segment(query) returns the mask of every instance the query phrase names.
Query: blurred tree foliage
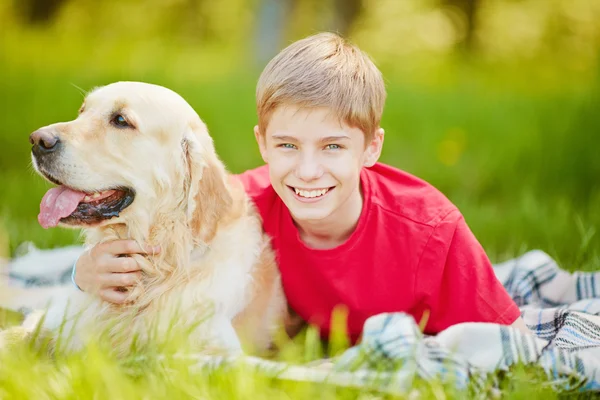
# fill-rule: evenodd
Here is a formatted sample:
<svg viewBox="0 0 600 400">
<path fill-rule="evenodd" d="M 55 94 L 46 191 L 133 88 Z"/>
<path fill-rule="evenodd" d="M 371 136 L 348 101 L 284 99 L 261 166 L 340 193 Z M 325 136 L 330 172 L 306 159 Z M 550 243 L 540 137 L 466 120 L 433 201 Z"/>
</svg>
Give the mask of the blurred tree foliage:
<svg viewBox="0 0 600 400">
<path fill-rule="evenodd" d="M 27 23 L 32 24 L 42 24 L 51 22 L 65 1 L 66 0 L 20 0 L 18 9 L 18 10 Z"/>
<path fill-rule="evenodd" d="M 166 43 L 177 46 L 189 45 L 211 47 L 223 52 L 244 52 L 261 65 L 283 46 L 292 40 L 322 30 L 333 30 L 352 37 L 383 63 L 407 56 L 473 54 L 484 60 L 499 62 L 530 60 L 540 57 L 553 57 L 560 53 L 560 61 L 584 69 L 596 64 L 600 45 L 600 1 L 596 0 L 219 0 L 105 0 L 100 3 L 94 0 L 14 0 L 0 5 L 0 17 L 6 26 L 26 30 L 41 23 L 67 38 L 84 37 L 89 43 L 113 38 L 146 43 Z"/>
</svg>

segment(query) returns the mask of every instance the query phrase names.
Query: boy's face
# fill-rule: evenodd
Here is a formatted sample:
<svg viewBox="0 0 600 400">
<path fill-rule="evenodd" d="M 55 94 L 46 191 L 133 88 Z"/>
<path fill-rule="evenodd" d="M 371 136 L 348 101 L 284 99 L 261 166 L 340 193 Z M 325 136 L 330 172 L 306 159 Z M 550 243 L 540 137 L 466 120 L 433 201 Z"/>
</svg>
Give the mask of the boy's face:
<svg viewBox="0 0 600 400">
<path fill-rule="evenodd" d="M 303 109 L 293 106 L 283 106 L 276 109 L 272 115 L 263 136 L 255 126 L 255 135 L 264 161 L 269 164 L 270 178 L 272 186 L 290 211 L 296 222 L 307 222 L 322 221 L 327 218 L 345 218 L 347 212 L 356 204 L 362 205 L 360 189 L 360 171 L 365 166 L 373 166 L 379 157 L 383 142 L 383 129 L 378 129 L 370 143 L 365 145 L 365 135 L 360 129 L 351 127 L 339 121 L 330 109 L 324 108 Z"/>
</svg>

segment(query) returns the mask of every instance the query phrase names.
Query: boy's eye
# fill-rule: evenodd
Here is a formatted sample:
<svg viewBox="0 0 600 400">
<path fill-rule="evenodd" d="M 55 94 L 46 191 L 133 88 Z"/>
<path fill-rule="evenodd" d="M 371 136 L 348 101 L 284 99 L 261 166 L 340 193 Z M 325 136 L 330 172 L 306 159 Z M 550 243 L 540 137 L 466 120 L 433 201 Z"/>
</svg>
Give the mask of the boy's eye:
<svg viewBox="0 0 600 400">
<path fill-rule="evenodd" d="M 296 147 L 296 146 L 290 143 L 282 143 L 284 144 L 280 144 L 279 147 L 287 149 L 295 149 Z"/>
<path fill-rule="evenodd" d="M 330 144 L 326 146 L 326 149 L 329 150 L 336 150 L 341 149 L 341 146 L 340 146 L 336 144 Z"/>
</svg>

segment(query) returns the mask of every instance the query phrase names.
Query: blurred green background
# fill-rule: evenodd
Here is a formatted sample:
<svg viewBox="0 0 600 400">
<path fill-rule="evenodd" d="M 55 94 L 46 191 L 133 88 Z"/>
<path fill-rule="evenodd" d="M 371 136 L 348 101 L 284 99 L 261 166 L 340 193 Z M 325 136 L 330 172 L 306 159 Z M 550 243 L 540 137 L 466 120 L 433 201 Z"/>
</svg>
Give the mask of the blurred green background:
<svg viewBox="0 0 600 400">
<path fill-rule="evenodd" d="M 600 0 L 183 0 L 0 0 L 0 188 L 0 255 L 12 254 L 18 244 L 29 239 L 42 248 L 64 245 L 79 241 L 78 231 L 62 229 L 43 230 L 36 221 L 40 199 L 49 185 L 34 173 L 30 164 L 28 134 L 43 125 L 74 118 L 83 97 L 82 91 L 118 80 L 145 81 L 164 85 L 181 93 L 208 124 L 220 155 L 230 170 L 236 173 L 262 164 L 251 132 L 255 122 L 254 91 L 257 78 L 269 58 L 292 41 L 325 29 L 341 32 L 371 55 L 384 74 L 389 94 L 382 124 L 387 133 L 382 160 L 419 176 L 437 186 L 463 211 L 465 218 L 493 261 L 500 261 L 536 247 L 550 253 L 567 269 L 597 269 L 600 265 L 598 227 L 600 220 L 600 162 L 598 149 L 600 124 Z"/>
</svg>

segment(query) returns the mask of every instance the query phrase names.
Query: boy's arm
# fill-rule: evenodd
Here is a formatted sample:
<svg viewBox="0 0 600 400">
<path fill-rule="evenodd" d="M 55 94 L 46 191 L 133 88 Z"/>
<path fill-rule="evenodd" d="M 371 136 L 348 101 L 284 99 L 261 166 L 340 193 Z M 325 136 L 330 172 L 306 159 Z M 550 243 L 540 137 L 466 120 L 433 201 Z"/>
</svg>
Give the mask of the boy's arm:
<svg viewBox="0 0 600 400">
<path fill-rule="evenodd" d="M 527 326 L 521 316 L 510 326 L 517 329 L 524 333 L 533 335 L 533 333 Z"/>
<path fill-rule="evenodd" d="M 430 312 L 425 332 L 436 333 L 452 325 L 464 322 L 489 322 L 515 327 L 524 331 L 528 330 L 520 316 L 520 310 L 496 276 L 491 263 L 484 250 L 471 231 L 459 211 L 454 209 L 436 227 L 430 238 L 417 270 L 416 294 L 422 301 L 422 310 Z"/>
</svg>

